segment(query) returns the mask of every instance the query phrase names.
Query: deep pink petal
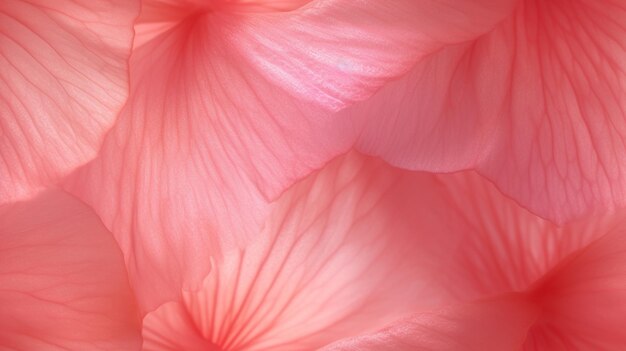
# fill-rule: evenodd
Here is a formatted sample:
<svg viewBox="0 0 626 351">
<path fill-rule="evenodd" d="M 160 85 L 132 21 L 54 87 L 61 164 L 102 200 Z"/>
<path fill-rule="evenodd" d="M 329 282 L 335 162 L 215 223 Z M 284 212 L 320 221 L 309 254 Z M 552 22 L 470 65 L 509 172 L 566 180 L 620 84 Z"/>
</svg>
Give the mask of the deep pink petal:
<svg viewBox="0 0 626 351">
<path fill-rule="evenodd" d="M 129 286 L 121 253 L 113 238 L 93 212 L 86 206 L 63 192 L 47 192 L 29 201 L 0 206 L 0 346 L 1 350 L 130 350 L 140 350 L 141 342 L 139 313 Z"/>
<path fill-rule="evenodd" d="M 405 319 L 395 322 L 383 330 L 369 334 L 339 341 L 321 349 L 321 351 L 466 351 L 470 350 L 483 351 L 513 351 L 520 350 L 530 326 L 534 321 L 538 313 L 537 308 L 528 302 L 518 297 L 504 297 L 502 298 L 463 305 L 458 305 L 427 313 L 421 313 Z"/>
<path fill-rule="evenodd" d="M 128 0 L 45 1 L 3 0 L 0 4 L 0 144 L 0 202 L 8 201 L 32 195 L 42 186 L 52 182 L 94 157 L 104 133 L 112 124 L 128 94 L 127 65 L 132 39 L 132 23 L 138 12 L 138 1 Z"/>
<path fill-rule="evenodd" d="M 165 1 L 146 1 L 137 27 L 138 39 L 131 63 L 131 96 L 117 124 L 105 142 L 100 157 L 68 182 L 68 189 L 93 206 L 116 235 L 125 254 L 131 278 L 147 311 L 175 297 L 183 286 L 197 286 L 208 272 L 209 256 L 239 245 L 256 233 L 267 210 L 267 196 L 275 197 L 293 182 L 349 148 L 354 142 L 357 132 L 349 120 L 339 119 L 328 111 L 365 96 L 416 61 L 419 55 L 433 50 L 447 41 L 458 41 L 485 31 L 508 12 L 511 1 L 499 1 L 497 6 L 485 8 L 480 1 L 446 2 L 435 4 L 429 1 L 359 2 L 316 1 L 294 10 L 281 12 L 253 11 L 253 2 L 231 2 Z M 447 6 L 455 8 L 455 15 L 443 24 L 431 17 Z M 388 40 L 402 47 L 391 52 L 380 46 Z M 337 26 L 326 26 L 330 18 Z"/>
<path fill-rule="evenodd" d="M 552 350 L 556 351 L 575 350 L 583 351 L 602 350 L 618 350 L 626 346 L 626 336 L 623 331 L 623 327 L 626 323 L 626 240 L 623 218 L 604 226 L 598 226 L 595 230 L 604 235 L 588 246 L 568 257 L 536 288 L 535 297 L 544 312 L 530 332 L 524 351 Z"/>
<path fill-rule="evenodd" d="M 371 100 L 343 114 L 352 114 L 364 129 L 358 144 L 359 149 L 369 154 L 378 155 L 398 166 L 422 170 L 449 171 L 476 167 L 500 188 L 536 213 L 559 222 L 603 208 L 607 209 L 626 204 L 626 162 L 623 156 L 626 152 L 626 30 L 626 9 L 622 0 L 537 1 L 523 0 L 511 17 L 488 34 L 470 42 L 449 46 L 420 62 L 408 76 L 386 88 Z"/>
</svg>

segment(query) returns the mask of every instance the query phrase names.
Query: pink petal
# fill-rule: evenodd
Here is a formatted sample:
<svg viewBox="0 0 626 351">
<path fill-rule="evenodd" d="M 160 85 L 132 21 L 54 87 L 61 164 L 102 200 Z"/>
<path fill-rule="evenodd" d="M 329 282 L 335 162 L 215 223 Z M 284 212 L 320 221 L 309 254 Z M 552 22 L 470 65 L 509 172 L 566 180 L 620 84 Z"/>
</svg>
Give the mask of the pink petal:
<svg viewBox="0 0 626 351">
<path fill-rule="evenodd" d="M 42 186 L 53 182 L 93 157 L 105 132 L 112 124 L 127 95 L 127 62 L 132 39 L 132 22 L 138 11 L 138 3 L 132 0 L 44 1 L 2 0 L 0 7 L 0 115 L 0 202 L 9 201 L 32 195 Z"/>
<path fill-rule="evenodd" d="M 178 295 L 181 286 L 196 287 L 208 272 L 210 255 L 240 245 L 256 233 L 267 211 L 267 197 L 277 196 L 290 184 L 349 148 L 357 136 L 349 120 L 339 121 L 324 108 L 337 108 L 350 101 L 362 98 L 417 60 L 418 54 L 433 50 L 445 41 L 457 41 L 486 30 L 510 8 L 510 0 L 489 8 L 480 6 L 482 2 L 464 1 L 453 6 L 458 13 L 443 24 L 430 17 L 451 3 L 432 4 L 428 1 L 398 1 L 385 5 L 375 1 L 357 2 L 316 1 L 290 12 L 269 12 L 239 11 L 240 7 L 254 4 L 238 2 L 236 11 L 220 2 L 169 1 L 146 1 L 138 26 L 138 47 L 131 60 L 131 97 L 117 124 L 105 142 L 100 157 L 78 174 L 66 187 L 93 206 L 114 233 L 124 252 L 133 284 L 142 297 L 143 310 L 150 310 Z M 380 44 L 390 40 L 402 47 L 397 51 L 385 50 Z M 329 17 L 338 26 L 327 27 Z M 314 101 L 306 104 L 293 96 Z"/>
<path fill-rule="evenodd" d="M 490 183 L 473 172 L 462 172 L 456 174 L 435 176 L 441 187 L 436 195 L 430 195 L 430 212 L 419 216 L 427 216 L 423 221 L 430 220 L 434 229 L 430 229 L 431 233 L 441 233 L 439 245 L 448 257 L 438 259 L 436 268 L 447 290 L 452 292 L 461 300 L 469 300 L 514 292 L 525 293 L 572 253 L 579 251 L 604 234 L 604 228 L 613 224 L 611 216 L 600 216 L 560 227 L 529 212 L 501 193 Z"/>
<path fill-rule="evenodd" d="M 328 350 L 395 349 L 403 345 L 415 350 L 519 350 L 523 341 L 528 350 L 612 350 L 625 343 L 621 328 L 626 323 L 623 262 L 626 242 L 622 234 L 623 219 L 600 216 L 560 227 L 525 210 L 473 171 L 444 175 L 403 171 L 375 160 L 352 153 L 330 163 L 321 171 L 298 183 L 277 200 L 261 235 L 243 249 L 230 251 L 212 261 L 212 270 L 201 289 L 183 292 L 183 300 L 166 303 L 144 318 L 145 350 L 259 349 L 282 350 L 316 349 L 340 339 L 349 338 L 329 346 Z M 500 295 L 506 297 L 495 302 L 458 305 L 460 301 L 472 301 Z M 407 313 L 415 316 L 397 321 Z M 382 325 L 398 321 L 381 331 Z M 424 313 L 436 307 L 436 313 Z"/>
<path fill-rule="evenodd" d="M 531 330 L 524 351 L 552 350 L 556 351 L 575 350 L 583 351 L 602 350 L 618 350 L 626 346 L 626 335 L 623 330 L 626 323 L 626 239 L 623 217 L 616 222 L 595 228 L 603 236 L 590 245 L 570 256 L 545 279 L 537 288 L 534 294 L 543 311 L 542 316 Z"/>
<path fill-rule="evenodd" d="M 49 192 L 28 201 L 0 207 L 0 304 L 0 350 L 139 350 L 141 346 L 139 315 L 128 282 L 121 254 L 111 235 L 88 207 L 62 192 Z"/>
<path fill-rule="evenodd" d="M 626 204 L 626 162 L 623 156 L 626 152 L 626 27 L 626 11 L 622 1 L 611 0 L 543 1 L 522 0 L 513 15 L 488 34 L 468 43 L 449 46 L 419 63 L 408 76 L 386 88 L 370 101 L 348 113 L 365 127 L 357 147 L 364 152 L 384 157 L 395 165 L 420 170 L 449 171 L 476 167 L 499 187 L 536 213 L 559 222 L 603 208 L 607 209 Z"/>
<path fill-rule="evenodd" d="M 259 76 L 233 49 L 231 40 L 223 33 L 232 23 L 219 17 L 208 17 L 206 21 L 187 21 L 170 30 L 136 50 L 131 61 L 131 96 L 116 125 L 107 138 L 97 159 L 75 175 L 67 185 L 69 190 L 94 207 L 115 235 L 125 255 L 133 285 L 142 297 L 142 308 L 147 311 L 179 295 L 182 286 L 199 284 L 208 272 L 210 256 L 224 249 L 238 246 L 257 230 L 267 210 L 267 202 L 259 188 L 270 189 L 275 194 L 287 183 L 326 161 L 326 157 L 350 146 L 326 119 L 315 117 L 317 110 L 298 103 Z"/>
<path fill-rule="evenodd" d="M 496 140 L 497 131 L 493 116 L 497 109 L 495 105 L 477 103 L 474 99 L 475 95 L 466 93 L 470 90 L 489 91 L 489 81 L 485 79 L 484 86 L 473 86 L 478 77 L 490 76 L 497 67 L 472 68 L 461 62 L 467 55 L 466 44 L 446 48 L 425 58 L 408 73 L 399 80 L 389 83 L 370 99 L 352 106 L 340 112 L 338 117 L 352 120 L 361 132 L 356 143 L 356 148 L 369 155 L 378 156 L 395 165 L 411 169 L 439 172 L 448 172 L 472 168 L 488 154 Z M 505 92 L 496 90 L 493 95 Z M 482 79 L 476 84 L 483 84 Z"/>
<path fill-rule="evenodd" d="M 261 14 L 244 19 L 233 37 L 246 59 L 253 63 L 264 76 L 296 97 L 335 110 L 342 108 L 353 102 L 367 98 L 389 79 L 407 71 L 422 56 L 438 49 L 444 45 L 472 39 L 488 30 L 510 13 L 516 2 L 512 0 L 448 0 L 440 1 L 420 0 L 364 1 L 318 0 L 310 3 L 296 13 L 270 14 Z"/>
<path fill-rule="evenodd" d="M 502 137 L 494 147 L 490 158 L 481 164 L 481 171 L 499 184 L 498 186 L 537 213 L 559 221 L 564 221 L 575 216 L 626 203 L 626 162 L 623 156 L 626 151 L 626 57 L 626 10 L 623 1 L 606 0 L 600 1 L 581 0 L 572 2 L 525 2 L 516 15 L 489 39 L 491 45 L 501 47 L 509 59 L 510 67 L 494 89 L 509 87 L 507 98 L 499 101 L 508 116 L 502 126 Z M 493 61 L 484 63 L 491 66 L 497 62 Z"/>
<path fill-rule="evenodd" d="M 166 303 L 144 319 L 145 346 L 147 350 L 172 350 L 195 347 L 199 348 L 292 350 L 313 349 L 343 338 L 374 331 L 404 315 L 443 305 L 513 293 L 525 294 L 567 257 L 600 237 L 607 222 L 600 219 L 561 228 L 529 212 L 502 194 L 487 180 L 472 172 L 444 175 L 404 171 L 389 166 L 377 160 L 351 153 L 332 162 L 322 170 L 300 182 L 286 192 L 273 204 L 263 232 L 242 249 L 228 251 L 223 257 L 212 260 L 212 270 L 201 289 L 185 291 L 183 300 Z M 529 303 L 535 303 L 535 299 L 525 295 Z"/>
<path fill-rule="evenodd" d="M 325 347 L 320 351 L 465 351 L 471 350 L 482 351 L 512 351 L 519 350 L 524 342 L 528 329 L 537 316 L 538 311 L 536 307 L 518 297 L 503 297 L 503 298 L 471 304 L 454 306 L 428 313 L 422 313 L 396 322 L 381 331 L 358 337 L 342 340 Z"/>
<path fill-rule="evenodd" d="M 200 290 L 184 292 L 184 301 L 167 303 L 144 319 L 145 350 L 175 350 L 183 348 L 183 338 L 175 335 L 196 334 L 191 340 L 200 340 L 222 349 L 247 349 L 296 350 L 313 349 L 343 337 L 378 328 L 421 306 L 430 306 L 440 299 L 432 270 L 433 258 L 441 254 L 436 245 L 437 240 L 415 230 L 424 218 L 411 219 L 412 214 L 428 207 L 427 201 L 416 201 L 424 196 L 431 201 L 431 194 L 424 195 L 418 184 L 433 185 L 434 177 L 424 174 L 415 174 L 391 168 L 378 161 L 351 154 L 335 161 L 289 190 L 272 207 L 272 212 L 262 232 L 245 249 L 228 251 L 223 258 L 215 259 L 212 270 Z"/>
</svg>

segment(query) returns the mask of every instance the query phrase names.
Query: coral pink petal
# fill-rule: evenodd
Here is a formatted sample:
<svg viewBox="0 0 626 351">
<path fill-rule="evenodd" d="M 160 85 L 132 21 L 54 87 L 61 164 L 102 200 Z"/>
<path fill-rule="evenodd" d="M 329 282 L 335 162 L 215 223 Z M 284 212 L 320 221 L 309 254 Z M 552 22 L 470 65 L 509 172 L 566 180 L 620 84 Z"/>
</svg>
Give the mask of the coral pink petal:
<svg viewBox="0 0 626 351">
<path fill-rule="evenodd" d="M 446 48 L 424 58 L 409 72 L 400 79 L 389 83 L 368 100 L 356 104 L 340 112 L 338 117 L 351 120 L 360 132 L 355 147 L 363 153 L 381 157 L 392 164 L 410 169 L 438 172 L 451 172 L 474 167 L 490 150 L 497 138 L 493 136 L 498 134 L 494 120 L 489 118 L 496 112 L 498 106 L 487 104 L 480 104 L 474 100 L 474 94 L 467 94 L 468 90 L 484 91 L 490 88 L 488 80 L 478 80 L 478 84 L 485 84 L 485 86 L 476 86 L 477 77 L 489 77 L 498 67 L 485 67 L 474 69 L 458 62 L 466 56 L 465 44 Z M 495 90 L 494 95 L 504 92 Z"/>
<path fill-rule="evenodd" d="M 487 39 L 483 45 L 501 48 L 500 59 L 484 61 L 485 66 L 501 65 L 503 60 L 509 61 L 509 67 L 491 87 L 507 91 L 506 98 L 497 101 L 485 96 L 501 106 L 505 118 L 500 139 L 492 151 L 490 157 L 481 164 L 481 172 L 497 182 L 498 186 L 537 213 L 560 222 L 594 211 L 626 204 L 626 82 L 626 8 L 622 0 L 580 0 L 576 1 L 525 1 L 514 17 Z"/>
<path fill-rule="evenodd" d="M 418 214 L 428 208 L 435 195 L 430 192 L 424 193 L 420 185 L 436 187 L 436 181 L 432 175 L 416 174 L 392 168 L 379 161 L 354 154 L 349 154 L 336 160 L 291 188 L 274 203 L 263 232 L 244 248 L 226 252 L 223 257 L 215 259 L 212 270 L 200 290 L 184 292 L 184 301 L 167 303 L 144 319 L 144 336 L 147 350 L 176 350 L 175 343 L 163 349 L 161 340 L 178 340 L 172 335 L 181 335 L 193 329 L 198 337 L 221 349 L 241 350 L 245 349 L 306 350 L 320 347 L 338 339 L 378 328 L 421 306 L 436 304 L 446 293 L 438 289 L 432 261 L 446 253 L 438 247 L 439 240 L 431 236 L 427 229 L 430 222 Z"/>
<path fill-rule="evenodd" d="M 15 200 L 35 194 L 38 189 L 53 182 L 94 157 L 104 134 L 113 123 L 128 94 L 127 65 L 133 34 L 133 21 L 138 12 L 138 1 L 128 0 L 45 1 L 3 0 L 0 4 L 0 155 L 0 202 Z"/>
<path fill-rule="evenodd" d="M 626 78 L 626 9 L 623 1 L 613 0 L 540 1 L 523 0 L 509 18 L 487 34 L 473 41 L 447 47 L 421 61 L 403 81 L 396 82 L 350 113 L 364 129 L 358 144 L 359 149 L 369 154 L 381 156 L 395 165 L 412 169 L 446 171 L 475 167 L 495 182 L 499 188 L 539 215 L 561 222 L 601 208 L 609 209 L 626 203 Z"/>
<path fill-rule="evenodd" d="M 258 232 L 259 225 L 267 210 L 267 197 L 274 198 L 292 183 L 351 147 L 358 132 L 349 120 L 339 118 L 327 111 L 365 97 L 391 77 L 399 74 L 418 59 L 419 54 L 428 52 L 448 41 L 459 41 L 486 31 L 510 10 L 512 1 L 498 1 L 497 5 L 485 7 L 486 1 L 407 1 L 377 2 L 315 1 L 283 11 L 251 11 L 259 2 L 239 1 L 235 9 L 222 2 L 168 1 L 145 1 L 137 27 L 137 48 L 131 60 L 131 96 L 117 124 L 106 140 L 99 158 L 66 183 L 69 190 L 93 206 L 116 235 L 125 254 L 133 284 L 143 297 L 144 309 L 151 309 L 174 297 L 181 286 L 198 285 L 208 272 L 208 256 L 239 245 Z M 436 15 L 451 7 L 455 15 L 441 23 Z M 390 43 L 399 45 L 399 50 L 386 50 Z"/>
<path fill-rule="evenodd" d="M 447 304 L 486 298 L 514 292 L 525 293 L 565 258 L 583 248 L 603 233 L 597 230 L 604 222 L 600 220 L 560 228 L 548 221 L 534 215 L 503 195 L 486 179 L 473 172 L 444 175 L 406 171 L 392 167 L 378 160 L 351 153 L 328 164 L 325 168 L 301 181 L 282 195 L 272 206 L 263 232 L 244 248 L 227 251 L 223 257 L 212 260 L 212 269 L 201 289 L 184 291 L 183 300 L 166 303 L 144 318 L 144 335 L 148 350 L 170 350 L 183 347 L 176 335 L 190 335 L 194 343 L 221 349 L 266 349 L 277 350 L 314 349 L 340 339 L 378 330 L 402 316 Z M 171 340 L 167 348 L 162 348 L 163 340 Z"/>
<path fill-rule="evenodd" d="M 421 0 L 363 1 L 319 0 L 311 2 L 293 13 L 262 13 L 242 20 L 239 30 L 233 32 L 233 37 L 242 53 L 264 76 L 296 97 L 333 110 L 338 110 L 353 102 L 367 98 L 389 79 L 404 73 L 421 57 L 448 44 L 472 39 L 490 29 L 512 11 L 517 0 L 451 0 L 439 1 Z"/>
<path fill-rule="evenodd" d="M 0 350 L 130 350 L 140 350 L 141 342 L 139 313 L 128 283 L 122 255 L 113 238 L 93 212 L 82 203 L 62 192 L 46 192 L 27 202 L 21 202 L 0 206 L 0 304 L 2 308 L 0 315 Z"/>
<path fill-rule="evenodd" d="M 538 301 L 543 309 L 543 315 L 530 332 L 524 351 L 552 350 L 556 351 L 575 350 L 583 351 L 602 350 L 620 350 L 626 343 L 626 335 L 623 331 L 626 320 L 626 237 L 624 233 L 626 228 L 622 218 L 616 223 L 597 227 L 596 231 L 605 235 L 583 249 L 570 256 L 547 277 L 535 293 Z"/>
<path fill-rule="evenodd" d="M 341 340 L 319 350 L 321 351 L 466 351 L 470 350 L 483 351 L 511 351 L 520 350 L 530 326 L 534 321 L 538 313 L 537 308 L 522 299 L 515 297 L 501 297 L 501 298 L 464 305 L 457 305 L 429 313 L 420 313 L 408 318 L 397 321 L 381 331 L 357 337 Z"/>
</svg>

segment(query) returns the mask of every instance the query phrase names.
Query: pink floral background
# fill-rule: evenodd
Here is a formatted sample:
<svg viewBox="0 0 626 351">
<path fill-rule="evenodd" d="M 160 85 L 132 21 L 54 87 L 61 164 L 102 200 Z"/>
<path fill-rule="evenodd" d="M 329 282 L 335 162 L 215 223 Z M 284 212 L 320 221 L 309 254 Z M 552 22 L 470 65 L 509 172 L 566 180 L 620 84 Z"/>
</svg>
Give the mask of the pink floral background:
<svg viewBox="0 0 626 351">
<path fill-rule="evenodd" d="M 396 351 L 626 351 L 626 0 L 0 0 L 0 351 Z"/>
</svg>

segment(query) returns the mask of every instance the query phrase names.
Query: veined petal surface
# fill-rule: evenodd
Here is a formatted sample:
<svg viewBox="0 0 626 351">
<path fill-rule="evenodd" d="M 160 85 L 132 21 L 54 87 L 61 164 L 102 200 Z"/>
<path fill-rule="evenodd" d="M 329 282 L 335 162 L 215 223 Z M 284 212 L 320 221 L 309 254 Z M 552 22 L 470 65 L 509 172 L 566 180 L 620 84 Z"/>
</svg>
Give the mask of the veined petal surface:
<svg viewBox="0 0 626 351">
<path fill-rule="evenodd" d="M 62 0 L 3 0 L 0 5 L 0 103 L 0 202 L 7 202 L 32 196 L 41 188 L 55 182 L 79 166 L 94 158 L 106 131 L 111 127 L 128 95 L 128 74 L 127 65 L 132 42 L 134 18 L 138 15 L 139 2 L 132 0 L 86 0 L 82 1 Z"/>
<path fill-rule="evenodd" d="M 136 49 L 131 59 L 131 95 L 116 125 L 107 138 L 98 159 L 75 174 L 65 187 L 94 207 L 115 235 L 125 255 L 133 285 L 141 295 L 147 295 L 141 301 L 146 312 L 174 298 L 182 287 L 197 287 L 208 273 L 210 256 L 241 245 L 257 233 L 268 212 L 268 202 L 294 182 L 350 148 L 358 133 L 351 120 L 338 118 L 331 112 L 369 95 L 388 80 L 402 73 L 421 57 L 448 42 L 457 42 L 480 34 L 492 27 L 511 10 L 513 1 L 499 1 L 487 8 L 484 1 L 365 1 L 349 2 L 339 1 L 283 2 L 276 8 L 277 2 L 245 1 L 147 1 L 137 23 Z M 441 22 L 434 19 L 444 10 L 454 9 L 454 15 Z M 386 50 L 382 43 L 391 41 L 400 47 L 397 51 Z"/>
</svg>

